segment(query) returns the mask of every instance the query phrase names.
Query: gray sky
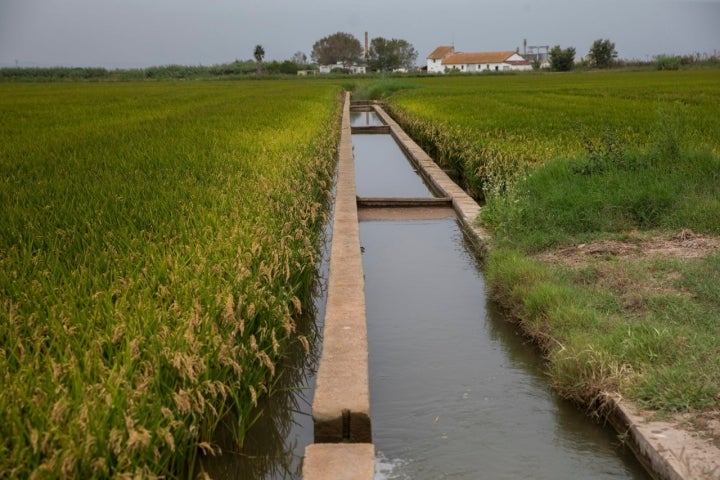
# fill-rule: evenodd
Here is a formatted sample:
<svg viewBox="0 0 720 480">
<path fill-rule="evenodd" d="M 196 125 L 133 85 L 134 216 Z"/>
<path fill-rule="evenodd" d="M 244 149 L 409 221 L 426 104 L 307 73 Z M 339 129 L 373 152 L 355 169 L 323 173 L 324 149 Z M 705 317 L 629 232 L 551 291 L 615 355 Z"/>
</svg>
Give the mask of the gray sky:
<svg viewBox="0 0 720 480">
<path fill-rule="evenodd" d="M 418 64 L 424 64 L 425 58 L 436 46 L 454 44 L 457 50 L 466 52 L 522 49 L 524 37 L 532 45 L 556 45 L 576 47 L 578 58 L 586 54 L 594 39 L 607 38 L 614 42 L 621 58 L 645 59 L 657 54 L 720 53 L 720 0 L 448 0 L 438 1 L 400 0 L 0 0 L 0 66 L 74 66 L 100 66 L 108 68 L 123 68 L 170 64 L 209 65 L 251 59 L 255 44 L 263 44 L 267 60 L 286 60 L 299 50 L 310 56 L 313 43 L 323 37 L 339 31 L 352 33 L 362 44 L 366 30 L 370 37 L 402 38 L 412 43 L 419 52 Z"/>
</svg>

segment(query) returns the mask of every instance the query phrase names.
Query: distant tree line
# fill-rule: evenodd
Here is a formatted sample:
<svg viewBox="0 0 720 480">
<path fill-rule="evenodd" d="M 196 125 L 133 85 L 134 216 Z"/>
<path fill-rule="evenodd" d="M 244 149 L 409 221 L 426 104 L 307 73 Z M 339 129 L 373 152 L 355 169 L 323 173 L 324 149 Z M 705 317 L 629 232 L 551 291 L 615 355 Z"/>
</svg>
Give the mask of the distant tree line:
<svg viewBox="0 0 720 480">
<path fill-rule="evenodd" d="M 227 77 L 254 76 L 257 70 L 257 64 L 255 60 L 238 61 L 231 63 L 207 66 L 166 65 L 139 69 L 72 68 L 64 67 L 40 68 L 36 67 L 22 68 L 12 67 L 0 68 L 0 81 L 6 81 L 15 80 L 20 81 L 45 80 L 49 81 L 62 80 L 131 80 L 154 79 L 181 79 Z M 308 65 L 299 65 L 291 60 L 281 62 L 275 61 L 263 63 L 263 72 L 274 75 L 296 75 L 299 69 L 306 69 Z"/>
</svg>

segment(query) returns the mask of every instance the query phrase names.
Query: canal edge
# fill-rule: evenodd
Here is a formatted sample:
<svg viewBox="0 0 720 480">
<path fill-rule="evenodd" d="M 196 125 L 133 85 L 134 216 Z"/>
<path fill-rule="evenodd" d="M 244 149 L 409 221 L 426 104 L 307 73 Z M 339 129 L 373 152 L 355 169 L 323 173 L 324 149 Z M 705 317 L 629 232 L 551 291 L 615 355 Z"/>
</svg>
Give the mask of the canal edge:
<svg viewBox="0 0 720 480">
<path fill-rule="evenodd" d="M 720 479 L 720 449 L 708 442 L 670 423 L 648 420 L 634 404 L 617 396 L 607 395 L 604 417 L 610 424 L 650 475 L 657 479 L 670 480 Z M 485 255 L 491 247 L 491 235 L 476 223 L 481 208 L 476 201 L 451 179 L 417 143 L 409 137 L 391 116 L 377 103 L 373 103 L 372 108 L 389 128 L 391 134 L 414 165 L 439 196 L 451 198 L 453 208 L 465 231 L 480 254 Z"/>
</svg>

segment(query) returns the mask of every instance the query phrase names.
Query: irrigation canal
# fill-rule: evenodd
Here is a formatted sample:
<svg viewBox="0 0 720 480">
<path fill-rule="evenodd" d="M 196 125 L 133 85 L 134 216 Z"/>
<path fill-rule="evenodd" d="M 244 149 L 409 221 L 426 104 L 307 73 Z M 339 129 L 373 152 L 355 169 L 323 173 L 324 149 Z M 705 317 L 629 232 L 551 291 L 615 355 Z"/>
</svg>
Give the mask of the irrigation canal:
<svg viewBox="0 0 720 480">
<path fill-rule="evenodd" d="M 549 387 L 536 353 L 487 299 L 477 248 L 452 209 L 438 200 L 437 188 L 427 182 L 418 165 L 412 164 L 377 112 L 367 106 L 350 111 L 362 265 L 369 360 L 369 383 L 375 479 L 520 479 L 643 479 L 650 478 L 630 452 L 619 446 L 616 433 L 609 427 L 596 424 L 575 407 L 558 398 Z M 279 405 L 268 404 L 269 418 L 258 422 L 249 435 L 245 453 L 224 456 L 225 460 L 207 466 L 214 478 L 301 478 L 301 460 L 313 437 L 311 411 L 316 362 L 312 356 L 291 361 L 288 390 Z M 322 324 L 326 290 L 322 287 L 316 301 L 318 323 Z M 307 480 L 333 477 L 318 475 L 316 468 Z M 327 277 L 327 251 L 320 272 Z"/>
</svg>

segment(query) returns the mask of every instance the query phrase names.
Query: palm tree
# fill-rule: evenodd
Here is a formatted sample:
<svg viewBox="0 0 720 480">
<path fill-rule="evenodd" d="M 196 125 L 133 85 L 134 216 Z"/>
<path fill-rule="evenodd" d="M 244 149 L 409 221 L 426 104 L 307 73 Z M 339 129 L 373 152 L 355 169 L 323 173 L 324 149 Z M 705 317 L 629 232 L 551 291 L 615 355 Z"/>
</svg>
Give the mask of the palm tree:
<svg viewBox="0 0 720 480">
<path fill-rule="evenodd" d="M 262 67 L 262 62 L 265 55 L 265 53 L 264 49 L 260 44 L 256 45 L 254 50 L 254 54 L 253 54 L 256 61 L 257 67 L 257 73 L 261 75 Z"/>
</svg>

